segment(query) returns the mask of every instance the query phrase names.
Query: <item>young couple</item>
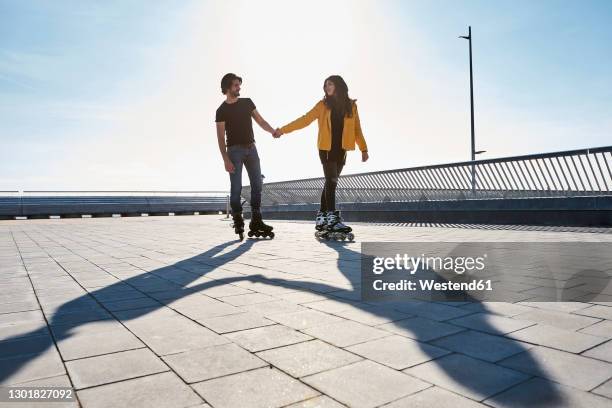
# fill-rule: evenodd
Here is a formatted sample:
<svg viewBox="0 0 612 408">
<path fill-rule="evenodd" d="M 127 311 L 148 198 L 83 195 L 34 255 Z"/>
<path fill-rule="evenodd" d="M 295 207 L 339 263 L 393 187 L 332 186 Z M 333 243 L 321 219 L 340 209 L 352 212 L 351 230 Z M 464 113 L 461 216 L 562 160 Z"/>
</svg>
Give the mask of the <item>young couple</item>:
<svg viewBox="0 0 612 408">
<path fill-rule="evenodd" d="M 230 202 L 236 232 L 242 236 L 244 225 L 241 202 L 242 174 L 243 164 L 246 169 L 250 180 L 252 217 L 249 227 L 250 231 L 270 232 L 273 228 L 263 223 L 260 210 L 261 202 L 262 181 L 259 158 L 255 144 L 251 118 L 255 119 L 259 126 L 277 138 L 284 134 L 306 127 L 316 119 L 318 120 L 318 149 L 325 179 L 320 208 L 316 216 L 316 230 L 349 233 L 351 228 L 343 224 L 335 205 L 335 194 L 338 180 L 346 160 L 347 150 L 355 150 L 355 143 L 360 148 L 363 162 L 369 159 L 366 143 L 361 128 L 356 102 L 348 97 L 348 84 L 338 75 L 331 76 L 324 81 L 324 97 L 306 114 L 280 128 L 274 129 L 260 116 L 251 98 L 239 98 L 242 79 L 235 74 L 229 73 L 221 79 L 221 89 L 226 98 L 216 112 L 216 120 L 218 144 L 226 169 L 230 174 L 231 189 Z"/>
</svg>

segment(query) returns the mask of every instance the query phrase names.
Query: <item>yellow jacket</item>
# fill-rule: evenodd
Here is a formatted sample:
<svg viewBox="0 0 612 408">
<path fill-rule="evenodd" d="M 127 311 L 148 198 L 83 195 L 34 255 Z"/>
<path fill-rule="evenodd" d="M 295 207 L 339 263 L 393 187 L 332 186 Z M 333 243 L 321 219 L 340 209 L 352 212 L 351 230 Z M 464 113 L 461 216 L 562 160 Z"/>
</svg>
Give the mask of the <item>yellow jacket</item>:
<svg viewBox="0 0 612 408">
<path fill-rule="evenodd" d="M 318 118 L 318 149 L 330 151 L 332 142 L 331 131 L 331 110 L 325 104 L 322 99 L 308 112 L 304 115 L 281 128 L 282 133 L 287 133 L 304 128 Z M 362 131 L 356 103 L 353 101 L 353 105 L 352 117 L 344 117 L 344 124 L 342 136 L 342 148 L 345 150 L 355 150 L 356 143 L 361 151 L 367 151 L 367 146 Z"/>
</svg>

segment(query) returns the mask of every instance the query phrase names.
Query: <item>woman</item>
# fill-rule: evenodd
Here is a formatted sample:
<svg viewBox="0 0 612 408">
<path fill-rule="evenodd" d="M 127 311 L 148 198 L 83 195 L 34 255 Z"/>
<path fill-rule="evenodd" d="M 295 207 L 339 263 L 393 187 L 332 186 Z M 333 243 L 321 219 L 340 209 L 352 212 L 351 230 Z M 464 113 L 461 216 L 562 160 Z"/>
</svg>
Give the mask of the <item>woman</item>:
<svg viewBox="0 0 612 408">
<path fill-rule="evenodd" d="M 321 205 L 316 217 L 316 229 L 333 232 L 348 233 L 353 229 L 343 224 L 340 215 L 335 206 L 335 194 L 338 180 L 346 160 L 346 151 L 355 149 L 355 144 L 357 144 L 362 154 L 362 162 L 367 161 L 369 157 L 366 143 L 362 131 L 356 101 L 349 98 L 347 84 L 339 75 L 333 75 L 325 80 L 323 88 L 325 96 L 308 112 L 299 118 L 277 130 L 274 135 L 276 137 L 305 127 L 318 118 L 318 143 L 319 155 L 325 178 L 325 182 L 321 197 Z"/>
</svg>

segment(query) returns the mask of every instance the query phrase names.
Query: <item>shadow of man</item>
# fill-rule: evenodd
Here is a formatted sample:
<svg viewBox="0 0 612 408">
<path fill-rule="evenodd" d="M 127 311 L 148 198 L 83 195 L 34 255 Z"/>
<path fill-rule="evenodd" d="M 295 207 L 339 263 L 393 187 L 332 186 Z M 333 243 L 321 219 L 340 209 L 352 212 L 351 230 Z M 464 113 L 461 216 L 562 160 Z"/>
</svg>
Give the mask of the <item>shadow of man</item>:
<svg viewBox="0 0 612 408">
<path fill-rule="evenodd" d="M 160 302 L 149 296 L 149 307 L 132 309 L 121 312 L 121 321 L 135 319 L 155 312 L 170 303 L 192 294 L 197 293 L 198 289 L 189 288 L 188 285 L 223 265 L 236 259 L 250 250 L 257 240 L 247 240 L 239 244 L 239 241 L 233 240 L 218 245 L 196 256 L 180 261 L 173 265 L 138 274 L 105 287 L 88 292 L 56 307 L 52 305 L 43 306 L 46 319 L 48 324 L 26 333 L 20 333 L 1 341 L 3 359 L 0 359 L 0 385 L 6 385 L 20 382 L 19 377 L 13 378 L 21 369 L 47 352 L 58 342 L 65 341 L 77 333 L 79 328 L 88 323 L 103 321 L 115 321 L 112 313 L 104 305 L 105 301 L 115 299 L 128 290 L 135 294 L 141 289 L 140 295 L 152 294 L 157 290 L 168 290 L 172 293 Z M 237 245 L 225 252 L 224 251 L 233 245 Z M 51 334 L 47 328 L 51 327 Z M 224 283 L 220 280 L 217 284 Z"/>
</svg>

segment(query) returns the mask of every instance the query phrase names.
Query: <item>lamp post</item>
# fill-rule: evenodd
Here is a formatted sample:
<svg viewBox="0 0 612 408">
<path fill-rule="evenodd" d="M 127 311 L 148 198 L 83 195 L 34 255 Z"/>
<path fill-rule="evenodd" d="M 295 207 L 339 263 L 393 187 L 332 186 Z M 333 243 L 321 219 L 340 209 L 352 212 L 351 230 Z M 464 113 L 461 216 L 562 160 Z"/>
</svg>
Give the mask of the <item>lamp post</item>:
<svg viewBox="0 0 612 408">
<path fill-rule="evenodd" d="M 471 160 L 474 161 L 477 154 L 483 153 L 486 151 L 475 151 L 475 140 L 474 117 L 474 108 L 473 85 L 473 78 L 472 55 L 472 44 L 471 25 L 468 28 L 468 36 L 459 36 L 459 38 L 467 39 L 469 42 L 469 51 L 470 73 L 470 94 L 471 116 Z M 476 179 L 475 168 L 476 166 L 472 165 L 472 193 L 475 194 Z"/>
</svg>

